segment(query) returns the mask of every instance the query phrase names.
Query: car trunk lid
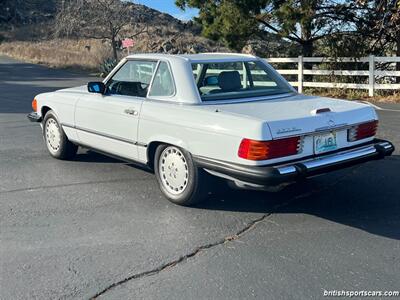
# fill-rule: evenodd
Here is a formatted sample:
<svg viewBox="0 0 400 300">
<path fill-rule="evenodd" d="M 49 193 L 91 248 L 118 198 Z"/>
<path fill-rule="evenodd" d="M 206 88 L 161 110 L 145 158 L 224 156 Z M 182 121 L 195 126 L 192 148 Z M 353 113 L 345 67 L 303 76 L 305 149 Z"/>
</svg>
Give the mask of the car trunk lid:
<svg viewBox="0 0 400 300">
<path fill-rule="evenodd" d="M 332 130 L 353 124 L 361 123 L 375 118 L 374 110 L 368 105 L 349 101 L 301 95 L 295 95 L 295 96 L 278 99 L 236 103 L 226 103 L 216 105 L 212 107 L 223 112 L 243 115 L 264 121 L 271 131 L 272 138 L 281 138 L 296 135 L 303 135 L 315 132 Z"/>
</svg>

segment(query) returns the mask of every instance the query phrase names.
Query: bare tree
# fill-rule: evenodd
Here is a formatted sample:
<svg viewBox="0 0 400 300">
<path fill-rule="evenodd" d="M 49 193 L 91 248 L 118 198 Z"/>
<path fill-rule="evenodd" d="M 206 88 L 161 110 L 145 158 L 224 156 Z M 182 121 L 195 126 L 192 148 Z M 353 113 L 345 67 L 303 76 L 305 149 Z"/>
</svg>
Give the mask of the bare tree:
<svg viewBox="0 0 400 300">
<path fill-rule="evenodd" d="M 130 25 L 133 21 L 134 6 L 130 3 L 119 0 L 67 0 L 62 2 L 59 12 L 56 17 L 56 24 L 55 28 L 57 36 L 78 36 L 97 39 L 110 40 L 114 59 L 118 60 L 118 39 L 122 29 Z M 145 31 L 144 27 L 138 30 L 137 26 L 130 26 L 135 29 L 135 34 L 129 36 L 135 36 Z"/>
</svg>

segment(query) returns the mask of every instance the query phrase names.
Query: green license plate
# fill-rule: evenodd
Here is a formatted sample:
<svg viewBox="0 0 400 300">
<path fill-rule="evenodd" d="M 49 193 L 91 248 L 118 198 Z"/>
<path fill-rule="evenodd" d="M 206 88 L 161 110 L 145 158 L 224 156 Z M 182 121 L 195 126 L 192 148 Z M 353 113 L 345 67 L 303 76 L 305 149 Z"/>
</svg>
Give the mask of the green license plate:
<svg viewBox="0 0 400 300">
<path fill-rule="evenodd" d="M 318 154 L 335 150 L 337 149 L 337 145 L 336 132 L 329 132 L 331 133 L 327 133 L 319 135 L 315 135 L 314 138 L 314 154 Z"/>
</svg>

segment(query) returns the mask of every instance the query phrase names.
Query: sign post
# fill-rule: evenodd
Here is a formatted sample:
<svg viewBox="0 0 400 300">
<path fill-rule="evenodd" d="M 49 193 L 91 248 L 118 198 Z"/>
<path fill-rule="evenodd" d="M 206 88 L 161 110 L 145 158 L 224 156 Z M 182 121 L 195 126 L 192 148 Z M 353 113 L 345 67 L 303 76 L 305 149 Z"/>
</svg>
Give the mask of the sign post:
<svg viewBox="0 0 400 300">
<path fill-rule="evenodd" d="M 127 49 L 128 56 L 130 53 L 130 49 L 128 49 L 134 45 L 134 40 L 129 38 L 126 38 L 122 40 L 122 47 Z"/>
</svg>

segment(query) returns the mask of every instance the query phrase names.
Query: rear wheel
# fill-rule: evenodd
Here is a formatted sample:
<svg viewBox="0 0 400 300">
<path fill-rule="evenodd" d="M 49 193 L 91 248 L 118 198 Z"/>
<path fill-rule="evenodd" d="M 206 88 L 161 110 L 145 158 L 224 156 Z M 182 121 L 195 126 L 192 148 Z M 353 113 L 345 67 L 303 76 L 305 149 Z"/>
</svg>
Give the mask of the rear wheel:
<svg viewBox="0 0 400 300">
<path fill-rule="evenodd" d="M 43 123 L 43 134 L 46 146 L 51 156 L 58 159 L 69 159 L 75 156 L 78 148 L 78 146 L 70 142 L 64 132 L 55 115 L 53 111 L 49 110 L 46 114 Z"/>
<path fill-rule="evenodd" d="M 207 197 L 207 186 L 206 182 L 208 178 L 204 171 L 195 165 L 190 154 L 186 151 L 175 146 L 169 145 L 161 145 L 156 149 L 154 167 L 155 174 L 161 190 L 168 200 L 176 204 L 187 206 L 192 205 L 199 202 Z"/>
</svg>

